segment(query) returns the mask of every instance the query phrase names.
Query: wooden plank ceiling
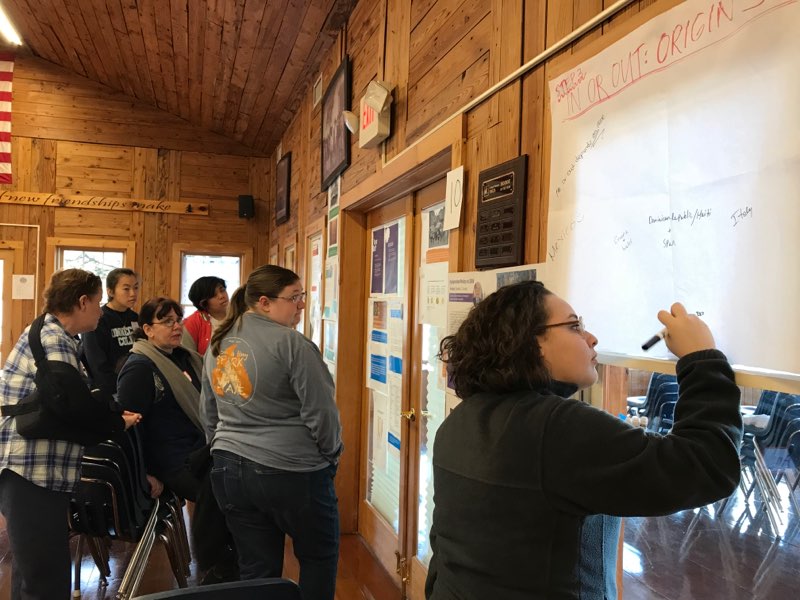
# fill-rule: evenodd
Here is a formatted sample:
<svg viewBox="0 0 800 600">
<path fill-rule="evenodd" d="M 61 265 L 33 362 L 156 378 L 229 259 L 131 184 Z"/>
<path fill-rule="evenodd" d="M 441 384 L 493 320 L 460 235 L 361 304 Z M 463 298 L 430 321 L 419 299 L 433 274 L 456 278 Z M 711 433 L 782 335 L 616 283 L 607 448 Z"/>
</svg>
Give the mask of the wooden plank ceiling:
<svg viewBox="0 0 800 600">
<path fill-rule="evenodd" d="M 2 4 L 28 49 L 35 55 L 83 76 L 178 116 L 194 124 L 243 143 L 254 150 L 254 154 L 270 154 L 298 108 L 311 78 L 355 5 L 356 0 L 3 0 Z"/>
</svg>

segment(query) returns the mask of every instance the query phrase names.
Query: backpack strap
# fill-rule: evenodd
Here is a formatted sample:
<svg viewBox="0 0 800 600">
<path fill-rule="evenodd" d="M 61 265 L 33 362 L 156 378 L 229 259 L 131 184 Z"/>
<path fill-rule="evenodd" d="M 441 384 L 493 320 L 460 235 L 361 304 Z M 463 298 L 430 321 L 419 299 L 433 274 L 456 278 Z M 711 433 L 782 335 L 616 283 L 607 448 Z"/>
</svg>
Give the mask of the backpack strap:
<svg viewBox="0 0 800 600">
<path fill-rule="evenodd" d="M 41 330 L 47 313 L 43 313 L 32 322 L 28 332 L 28 341 L 37 369 L 37 376 L 49 373 L 46 357 L 41 341 Z M 26 414 L 38 410 L 41 401 L 37 400 L 30 402 L 19 402 L 13 405 L 4 405 L 0 410 L 1 416 L 16 416 Z"/>
<path fill-rule="evenodd" d="M 41 331 L 46 317 L 46 313 L 43 313 L 32 322 L 28 333 L 28 340 L 32 355 L 38 370 L 44 368 L 46 371 L 46 356 L 41 341 Z"/>
</svg>

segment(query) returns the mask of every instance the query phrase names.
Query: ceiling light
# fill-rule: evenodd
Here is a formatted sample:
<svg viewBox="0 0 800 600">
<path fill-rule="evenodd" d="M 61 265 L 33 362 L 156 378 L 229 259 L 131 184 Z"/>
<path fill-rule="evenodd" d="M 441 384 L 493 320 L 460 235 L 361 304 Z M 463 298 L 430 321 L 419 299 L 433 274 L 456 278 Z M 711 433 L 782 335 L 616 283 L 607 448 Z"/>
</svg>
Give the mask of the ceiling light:
<svg viewBox="0 0 800 600">
<path fill-rule="evenodd" d="M 0 31 L 7 41 L 12 44 L 17 46 L 22 45 L 22 41 L 9 19 L 1 7 L 0 8 Z"/>
</svg>

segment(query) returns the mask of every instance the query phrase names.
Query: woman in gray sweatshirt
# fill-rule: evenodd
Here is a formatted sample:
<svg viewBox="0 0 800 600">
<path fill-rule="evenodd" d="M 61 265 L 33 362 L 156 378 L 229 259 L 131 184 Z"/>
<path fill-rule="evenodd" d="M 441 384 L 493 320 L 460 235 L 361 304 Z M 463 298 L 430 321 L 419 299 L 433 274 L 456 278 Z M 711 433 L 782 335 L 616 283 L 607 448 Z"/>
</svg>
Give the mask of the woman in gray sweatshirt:
<svg viewBox="0 0 800 600">
<path fill-rule="evenodd" d="M 339 523 L 334 478 L 342 446 L 340 416 L 334 400 L 334 383 L 317 347 L 295 329 L 301 318 L 305 295 L 299 278 L 294 272 L 274 265 L 263 265 L 251 273 L 246 283 L 234 293 L 228 315 L 212 337 L 210 351 L 206 353 L 202 387 L 201 414 L 213 454 L 212 486 L 237 546 L 242 580 L 282 576 L 285 534 L 291 536 L 300 568 L 300 585 L 304 597 L 325 600 L 334 599 L 339 539 Z"/>
</svg>

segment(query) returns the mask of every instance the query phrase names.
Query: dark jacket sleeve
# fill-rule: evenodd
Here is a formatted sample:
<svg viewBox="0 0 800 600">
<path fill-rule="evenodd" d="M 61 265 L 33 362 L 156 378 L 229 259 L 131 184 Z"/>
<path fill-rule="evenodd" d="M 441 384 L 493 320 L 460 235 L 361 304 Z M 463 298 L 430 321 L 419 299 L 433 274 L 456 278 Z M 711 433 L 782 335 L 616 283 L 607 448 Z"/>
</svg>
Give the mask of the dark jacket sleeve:
<svg viewBox="0 0 800 600">
<path fill-rule="evenodd" d="M 84 333 L 82 339 L 84 352 L 88 365 L 93 386 L 113 394 L 116 390 L 117 376 L 110 351 L 111 332 L 105 320 L 101 319 L 95 331 Z"/>
<path fill-rule="evenodd" d="M 132 354 L 121 370 L 117 384 L 118 394 L 117 398 L 120 405 L 126 410 L 140 413 L 146 418 L 155 400 L 156 390 L 154 382 L 152 361 L 147 360 Z"/>
<path fill-rule="evenodd" d="M 542 487 L 548 499 L 561 510 L 577 514 L 600 513 L 621 516 L 639 516 L 662 515 L 693 507 L 702 506 L 730 495 L 738 484 L 740 476 L 739 448 L 742 434 L 742 423 L 739 408 L 740 392 L 734 381 L 734 374 L 724 355 L 716 350 L 706 350 L 686 356 L 678 362 L 677 369 L 680 392 L 673 429 L 669 435 L 654 434 L 628 424 L 606 413 L 576 401 L 561 402 L 551 413 L 545 428 L 542 465 Z"/>
</svg>

